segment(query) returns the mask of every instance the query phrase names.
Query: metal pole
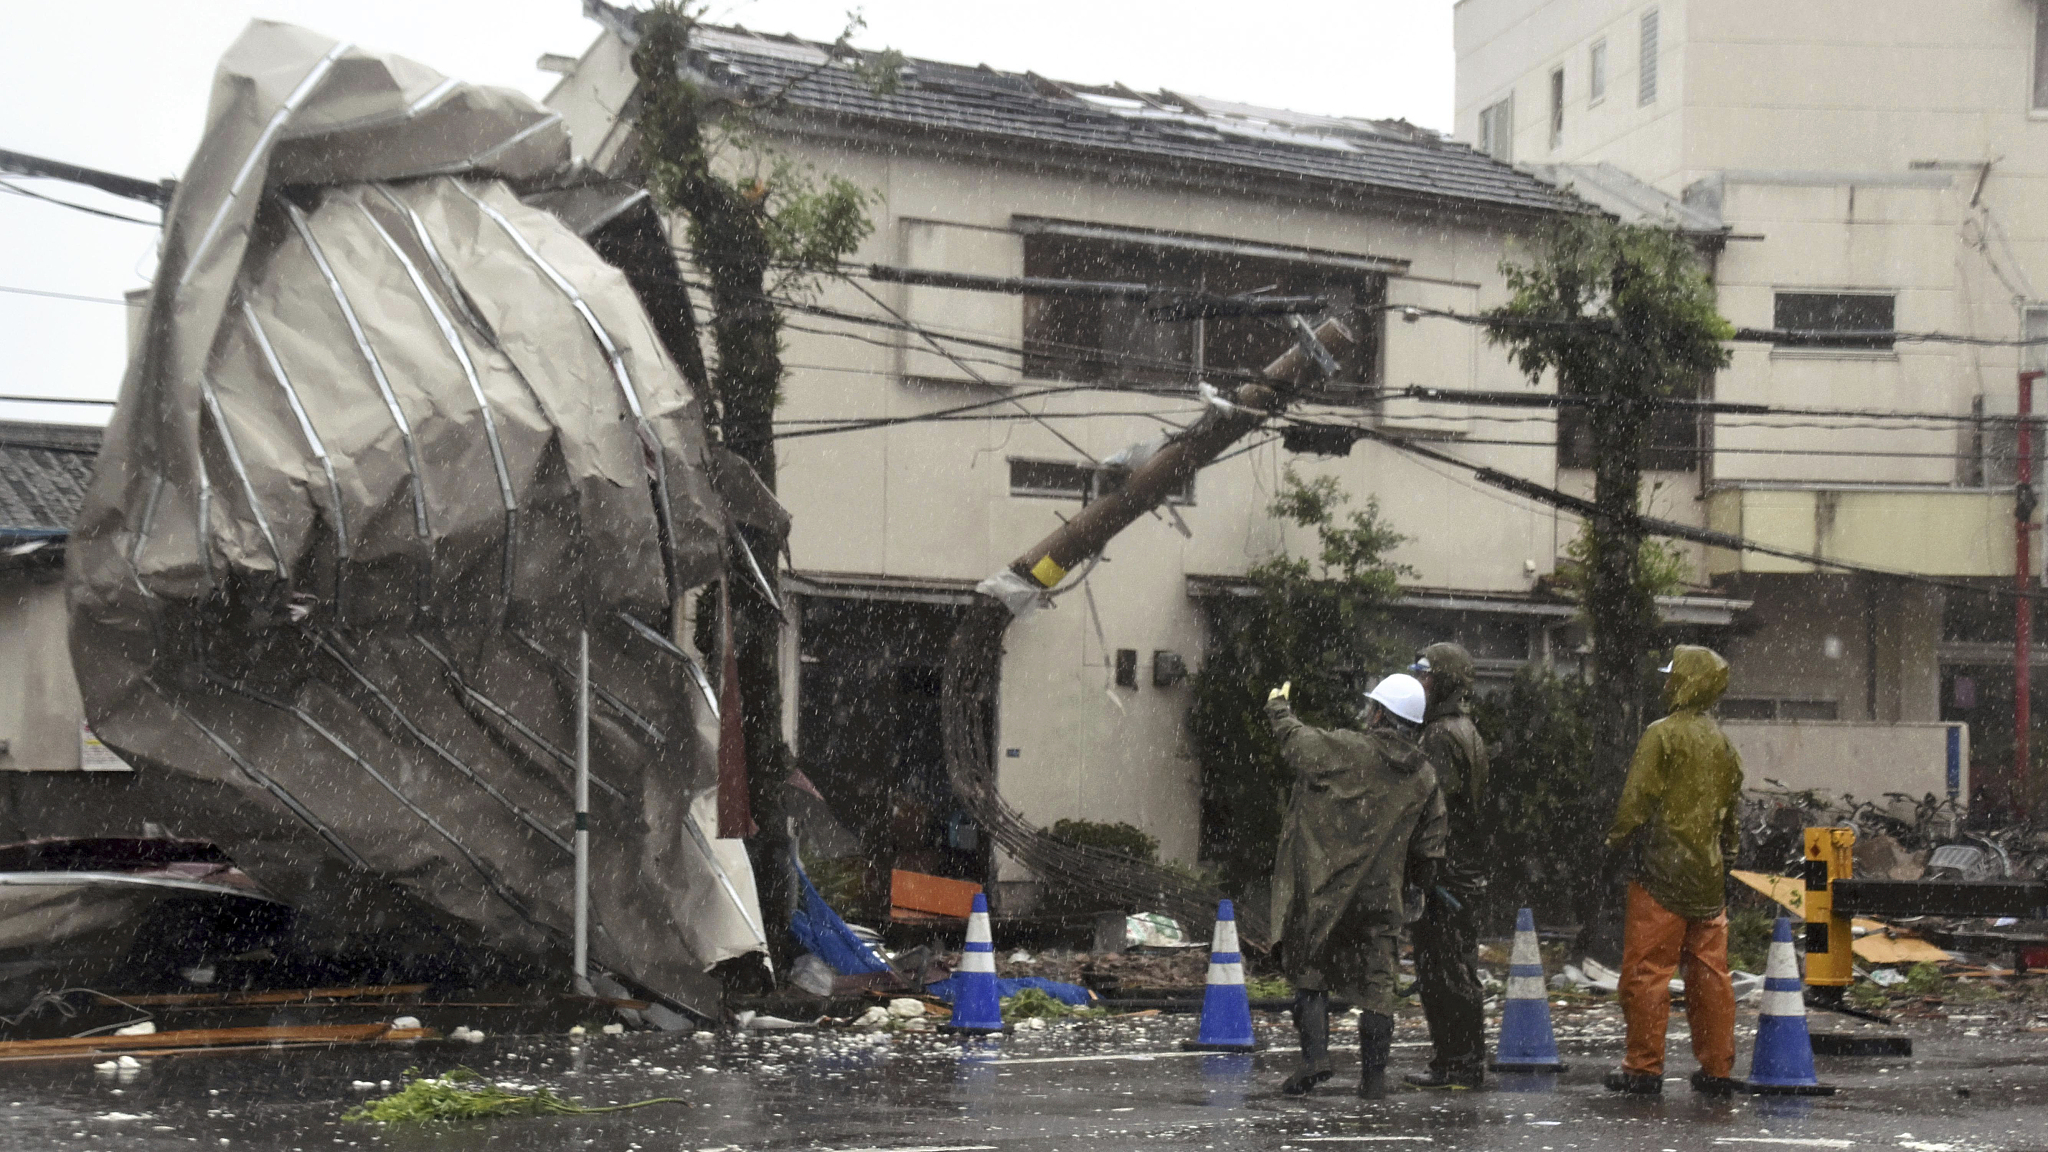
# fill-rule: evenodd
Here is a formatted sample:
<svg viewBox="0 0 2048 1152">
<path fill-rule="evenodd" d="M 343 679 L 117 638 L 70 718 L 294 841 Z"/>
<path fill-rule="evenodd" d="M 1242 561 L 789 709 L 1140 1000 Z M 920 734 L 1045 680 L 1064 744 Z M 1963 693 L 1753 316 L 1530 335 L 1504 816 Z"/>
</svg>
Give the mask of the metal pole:
<svg viewBox="0 0 2048 1152">
<path fill-rule="evenodd" d="M 573 972 L 578 993 L 589 994 L 591 990 L 588 974 L 589 908 L 589 788 L 590 773 L 589 742 L 590 685 L 588 629 L 579 631 L 576 715 L 576 763 L 574 841 L 574 949 Z"/>
<path fill-rule="evenodd" d="M 2034 381 L 2044 374 L 2039 370 L 2019 372 L 2015 507 L 2016 558 L 2015 591 L 2016 630 L 2015 643 L 2014 760 L 2010 802 L 2017 818 L 2026 818 L 2029 798 L 2031 655 L 2032 612 L 2030 594 L 2031 522 L 2037 501 L 2033 486 L 2032 397 Z"/>
</svg>

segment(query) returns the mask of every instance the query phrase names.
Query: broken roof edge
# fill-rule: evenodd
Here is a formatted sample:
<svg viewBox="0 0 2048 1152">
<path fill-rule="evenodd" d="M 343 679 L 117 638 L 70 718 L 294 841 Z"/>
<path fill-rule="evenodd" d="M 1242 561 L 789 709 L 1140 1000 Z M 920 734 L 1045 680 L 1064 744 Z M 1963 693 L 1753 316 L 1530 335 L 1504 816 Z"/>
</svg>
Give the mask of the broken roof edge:
<svg viewBox="0 0 2048 1152">
<path fill-rule="evenodd" d="M 1590 164 L 1532 164 L 1521 166 L 1529 173 L 1552 184 L 1626 224 L 1653 224 L 1669 226 L 1693 237 L 1715 239 L 1725 238 L 1731 231 L 1718 214 L 1663 191 L 1610 162 L 1602 161 Z"/>
</svg>

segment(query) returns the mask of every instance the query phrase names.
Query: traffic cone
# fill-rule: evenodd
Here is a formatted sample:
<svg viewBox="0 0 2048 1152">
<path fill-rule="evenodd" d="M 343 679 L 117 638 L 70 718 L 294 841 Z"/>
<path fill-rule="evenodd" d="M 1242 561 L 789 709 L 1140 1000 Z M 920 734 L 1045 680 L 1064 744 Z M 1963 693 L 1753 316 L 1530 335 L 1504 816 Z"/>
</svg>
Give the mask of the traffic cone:
<svg viewBox="0 0 2048 1152">
<path fill-rule="evenodd" d="M 1186 1051 L 1253 1052 L 1258 1047 L 1253 1031 L 1232 902 L 1225 898 L 1220 903 L 1212 941 L 1205 993 L 1197 1040 L 1183 1042 L 1181 1048 Z"/>
<path fill-rule="evenodd" d="M 1003 1026 L 986 897 L 984 893 L 976 893 L 973 899 L 960 966 L 950 981 L 954 990 L 953 1015 L 942 1031 L 960 1033 L 983 1033 L 1002 1032 Z"/>
<path fill-rule="evenodd" d="M 1803 1000 L 1803 986 L 1794 949 L 1790 918 L 1781 916 L 1777 919 L 1767 961 L 1761 1010 L 1747 1089 L 1755 1094 L 1813 1096 L 1832 1095 L 1835 1088 L 1817 1083 Z"/>
<path fill-rule="evenodd" d="M 1488 1066 L 1496 1072 L 1565 1072 L 1568 1066 L 1560 1062 L 1551 1019 L 1540 954 L 1531 910 L 1525 907 L 1519 911 L 1510 962 L 1505 1000 L 1495 1059 Z"/>
</svg>

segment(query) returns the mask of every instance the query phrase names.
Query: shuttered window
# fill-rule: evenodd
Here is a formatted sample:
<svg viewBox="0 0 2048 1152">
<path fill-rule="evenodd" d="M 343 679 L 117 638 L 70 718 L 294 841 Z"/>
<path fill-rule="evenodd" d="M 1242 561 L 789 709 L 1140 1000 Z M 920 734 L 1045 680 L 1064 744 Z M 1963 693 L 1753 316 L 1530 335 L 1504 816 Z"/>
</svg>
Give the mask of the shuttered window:
<svg viewBox="0 0 2048 1152">
<path fill-rule="evenodd" d="M 1512 141 L 1513 135 L 1513 100 L 1511 95 L 1481 111 L 1479 122 L 1479 150 L 1505 164 L 1513 161 Z"/>
</svg>

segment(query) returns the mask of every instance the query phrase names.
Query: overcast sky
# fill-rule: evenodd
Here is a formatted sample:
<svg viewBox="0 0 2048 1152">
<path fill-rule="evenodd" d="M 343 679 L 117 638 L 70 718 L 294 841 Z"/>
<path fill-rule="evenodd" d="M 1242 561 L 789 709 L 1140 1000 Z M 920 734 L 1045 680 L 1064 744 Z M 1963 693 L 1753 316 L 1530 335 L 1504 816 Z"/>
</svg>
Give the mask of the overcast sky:
<svg viewBox="0 0 2048 1152">
<path fill-rule="evenodd" d="M 406 55 L 448 75 L 544 95 L 555 78 L 533 67 L 541 52 L 579 55 L 598 32 L 580 13 L 580 0 L 101 0 L 78 6 L 35 0 L 0 1 L 0 147 L 151 179 L 179 175 L 198 140 L 215 62 L 250 18 L 296 22 L 341 39 Z M 1447 131 L 1453 111 L 1452 0 L 1325 0 L 1258 6 L 1214 1 L 1050 0 L 1001 5 L 943 0 L 867 0 L 859 47 L 894 47 L 908 55 L 1087 82 L 1119 82 L 1312 112 L 1398 118 Z M 37 202 L 0 189 L 0 286 L 114 299 L 149 282 L 157 230 Z M 0 394 L 113 398 L 125 362 L 124 307 L 0 291 Z M 830 41 L 844 27 L 849 0 L 713 0 L 710 19 Z M 19 187 L 152 222 L 155 210 L 60 182 L 6 177 Z M 0 418 L 101 421 L 103 408 L 0 402 Z"/>
</svg>

